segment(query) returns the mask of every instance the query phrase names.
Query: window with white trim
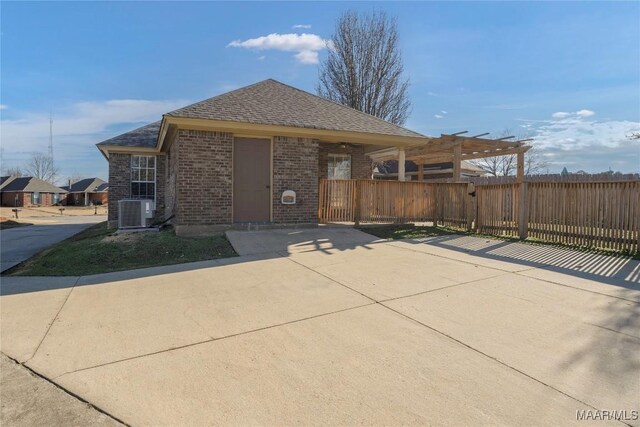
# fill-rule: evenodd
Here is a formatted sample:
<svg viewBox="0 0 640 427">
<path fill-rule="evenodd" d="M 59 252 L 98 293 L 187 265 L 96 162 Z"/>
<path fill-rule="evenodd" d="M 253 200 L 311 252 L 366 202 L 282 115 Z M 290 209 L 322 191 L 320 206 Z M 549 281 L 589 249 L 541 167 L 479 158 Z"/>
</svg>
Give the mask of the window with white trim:
<svg viewBox="0 0 640 427">
<path fill-rule="evenodd" d="M 327 175 L 329 179 L 351 179 L 351 155 L 347 154 L 328 154 L 328 173 Z"/>
<path fill-rule="evenodd" d="M 139 155 L 131 155 L 131 197 L 135 199 L 146 199 L 155 200 L 156 174 L 156 160 L 155 156 Z"/>
<path fill-rule="evenodd" d="M 40 192 L 33 192 L 32 195 L 32 204 L 35 205 L 39 205 L 41 202 L 41 196 Z"/>
</svg>

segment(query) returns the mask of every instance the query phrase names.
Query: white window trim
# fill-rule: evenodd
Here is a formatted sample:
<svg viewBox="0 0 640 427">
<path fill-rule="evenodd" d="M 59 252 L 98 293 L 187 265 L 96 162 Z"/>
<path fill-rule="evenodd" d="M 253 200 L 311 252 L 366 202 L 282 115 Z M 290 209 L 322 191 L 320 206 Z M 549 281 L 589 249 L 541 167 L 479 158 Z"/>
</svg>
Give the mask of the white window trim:
<svg viewBox="0 0 640 427">
<path fill-rule="evenodd" d="M 327 159 L 327 178 L 330 179 L 351 179 L 352 175 L 352 167 L 353 167 L 351 154 L 341 153 L 329 153 Z M 338 158 L 341 159 L 348 159 L 349 161 L 349 177 L 347 178 L 331 178 L 329 175 L 329 168 L 332 162 L 331 161 L 332 157 L 334 159 Z"/>
<path fill-rule="evenodd" d="M 154 183 L 154 200 L 153 198 L 154 203 L 157 202 L 157 156 L 151 155 L 146 155 L 140 154 L 142 155 L 131 155 L 130 158 L 129 184 L 129 190 L 132 198 L 133 196 L 131 192 L 131 188 L 133 183 Z M 131 179 L 131 172 L 135 169 L 141 169 L 139 166 L 134 168 L 133 161 L 134 157 L 145 157 L 154 159 L 154 168 L 153 166 L 154 174 L 154 181 L 149 181 L 135 180 Z M 147 167 L 143 169 L 151 169 Z"/>
</svg>

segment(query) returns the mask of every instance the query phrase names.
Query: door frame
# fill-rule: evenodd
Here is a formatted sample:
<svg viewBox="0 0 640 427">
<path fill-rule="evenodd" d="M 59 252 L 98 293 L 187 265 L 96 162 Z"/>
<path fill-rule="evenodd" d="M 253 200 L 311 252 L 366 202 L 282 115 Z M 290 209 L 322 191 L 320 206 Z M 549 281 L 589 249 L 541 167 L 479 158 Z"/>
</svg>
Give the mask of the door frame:
<svg viewBox="0 0 640 427">
<path fill-rule="evenodd" d="M 231 202 L 232 206 L 231 219 L 232 225 L 236 222 L 234 216 L 235 212 L 235 195 L 233 190 L 234 186 L 234 176 L 235 178 L 233 167 L 234 167 L 235 151 L 235 138 L 260 139 L 269 140 L 270 151 L 269 154 L 269 178 L 270 182 L 269 205 L 269 223 L 273 222 L 273 194 L 274 190 L 273 181 L 273 163 L 274 141 L 274 136 L 260 136 L 244 134 L 233 134 L 232 148 L 231 165 Z"/>
</svg>

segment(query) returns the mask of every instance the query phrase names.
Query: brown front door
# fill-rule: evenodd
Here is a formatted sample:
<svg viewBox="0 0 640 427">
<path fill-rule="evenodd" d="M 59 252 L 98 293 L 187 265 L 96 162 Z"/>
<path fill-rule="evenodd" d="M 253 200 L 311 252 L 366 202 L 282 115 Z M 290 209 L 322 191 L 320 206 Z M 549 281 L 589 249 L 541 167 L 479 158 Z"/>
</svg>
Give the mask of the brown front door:
<svg viewBox="0 0 640 427">
<path fill-rule="evenodd" d="M 234 138 L 233 165 L 233 214 L 234 222 L 270 222 L 270 192 L 271 172 L 270 168 L 271 146 L 271 141 L 267 139 L 239 138 Z"/>
</svg>

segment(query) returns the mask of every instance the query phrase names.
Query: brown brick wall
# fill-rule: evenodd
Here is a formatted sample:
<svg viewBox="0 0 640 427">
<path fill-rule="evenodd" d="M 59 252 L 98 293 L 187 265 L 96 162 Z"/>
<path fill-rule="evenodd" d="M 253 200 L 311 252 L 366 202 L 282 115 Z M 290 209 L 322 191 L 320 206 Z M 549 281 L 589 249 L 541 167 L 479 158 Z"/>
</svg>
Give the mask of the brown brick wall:
<svg viewBox="0 0 640 427">
<path fill-rule="evenodd" d="M 6 206 L 10 207 L 31 205 L 31 193 L 13 192 L 2 192 L 2 206 Z M 17 205 L 16 204 L 16 195 L 18 196 Z"/>
<path fill-rule="evenodd" d="M 307 138 L 296 138 L 275 136 L 273 140 L 273 222 L 286 224 L 303 223 L 317 223 L 318 195 L 318 142 Z M 296 192 L 296 205 L 282 205 L 281 196 L 284 190 L 292 190 Z"/>
<path fill-rule="evenodd" d="M 178 144 L 175 162 L 176 178 L 176 190 L 177 200 L 175 214 L 176 225 L 205 225 L 230 224 L 232 220 L 232 153 L 233 137 L 232 133 L 189 130 L 179 130 L 174 144 Z"/>
<path fill-rule="evenodd" d="M 117 226 L 118 214 L 118 201 L 122 199 L 126 199 L 130 197 L 130 179 L 131 173 L 130 166 L 131 164 L 130 155 L 126 154 L 111 153 L 109 156 L 109 191 L 108 198 L 109 202 L 108 219 L 110 226 Z"/>
<path fill-rule="evenodd" d="M 32 203 L 32 192 L 2 192 L 1 201 L 2 206 L 12 207 L 16 206 L 16 202 L 15 197 L 18 196 L 17 206 L 22 207 L 35 206 Z M 53 206 L 53 193 L 40 193 L 40 202 L 37 206 Z M 64 199 L 64 193 L 61 193 L 60 200 Z"/>
<path fill-rule="evenodd" d="M 127 199 L 131 197 L 131 155 L 127 154 L 111 153 L 109 157 L 109 183 L 108 200 L 109 204 L 108 219 L 110 226 L 117 226 L 118 214 L 118 201 L 122 199 Z M 160 220 L 164 218 L 165 203 L 166 165 L 166 155 L 156 155 L 156 214 L 155 219 Z"/>
<path fill-rule="evenodd" d="M 371 179 L 372 173 L 372 162 L 364 153 L 364 146 L 352 146 L 348 145 L 344 148 L 341 148 L 339 144 L 327 143 L 321 142 L 319 145 L 319 178 L 327 178 L 328 168 L 328 154 L 351 154 L 351 179 Z"/>
<path fill-rule="evenodd" d="M 165 205 L 166 183 L 166 155 L 156 155 L 156 199 L 155 201 L 156 205 L 155 220 L 161 220 L 165 218 Z"/>
<path fill-rule="evenodd" d="M 166 161 L 166 166 L 165 197 L 165 211 L 164 209 L 165 218 L 169 218 L 176 213 L 177 199 L 177 164 L 179 152 L 180 141 L 176 139 L 167 152 Z"/>
</svg>

